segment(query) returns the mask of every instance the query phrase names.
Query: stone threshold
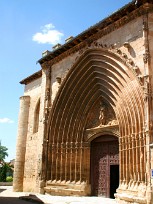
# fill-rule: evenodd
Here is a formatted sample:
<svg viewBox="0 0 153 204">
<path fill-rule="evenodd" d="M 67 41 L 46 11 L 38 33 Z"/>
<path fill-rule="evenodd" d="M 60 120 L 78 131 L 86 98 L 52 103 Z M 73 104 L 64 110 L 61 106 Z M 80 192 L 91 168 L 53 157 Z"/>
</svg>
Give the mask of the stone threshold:
<svg viewBox="0 0 153 204">
<path fill-rule="evenodd" d="M 124 204 L 126 204 L 125 201 L 127 201 L 127 204 L 134 204 L 132 203 L 139 204 L 146 204 L 147 203 L 146 198 L 143 198 L 132 195 L 130 195 L 123 193 L 116 193 L 115 196 L 116 200 L 121 202 L 118 202 L 122 204 L 121 200 L 122 201 L 123 201 Z"/>
</svg>

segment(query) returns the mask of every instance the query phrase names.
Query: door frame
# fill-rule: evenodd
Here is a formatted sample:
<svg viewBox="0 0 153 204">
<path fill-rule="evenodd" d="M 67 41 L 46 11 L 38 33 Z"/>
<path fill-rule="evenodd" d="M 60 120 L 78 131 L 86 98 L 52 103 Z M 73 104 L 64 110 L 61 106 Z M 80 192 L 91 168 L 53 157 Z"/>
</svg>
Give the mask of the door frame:
<svg viewBox="0 0 153 204">
<path fill-rule="evenodd" d="M 107 161 L 106 168 L 105 166 L 105 171 L 107 171 L 107 175 L 106 186 L 106 197 L 110 198 L 110 177 L 110 166 L 113 165 L 119 165 L 119 144 L 118 137 L 115 136 L 111 134 L 107 134 L 105 135 L 100 135 L 92 140 L 90 144 L 90 176 L 91 191 L 91 195 L 97 196 L 99 195 L 94 195 L 94 190 L 95 186 L 94 184 L 96 177 L 94 175 L 94 167 L 95 161 L 93 151 L 94 151 L 93 148 L 94 144 L 101 144 L 100 146 L 104 145 L 108 146 L 108 151 L 109 153 L 111 144 L 114 144 L 111 142 L 117 142 L 116 145 L 118 145 L 118 162 L 115 161 L 115 159 L 113 164 L 112 162 L 114 161 L 111 159 L 110 159 L 111 157 L 108 153 L 107 158 L 105 158 Z M 111 152 L 110 153 L 111 155 Z"/>
</svg>

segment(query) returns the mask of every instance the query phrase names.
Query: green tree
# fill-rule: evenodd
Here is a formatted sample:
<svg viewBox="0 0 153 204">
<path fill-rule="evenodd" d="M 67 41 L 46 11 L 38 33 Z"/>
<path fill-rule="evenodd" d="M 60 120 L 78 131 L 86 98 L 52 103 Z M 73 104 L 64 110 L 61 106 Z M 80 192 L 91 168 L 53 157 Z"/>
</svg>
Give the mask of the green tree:
<svg viewBox="0 0 153 204">
<path fill-rule="evenodd" d="M 8 174 L 12 174 L 13 172 L 12 165 L 10 165 L 10 163 L 3 162 L 5 163 L 1 164 L 0 169 L 0 182 L 6 182 L 7 176 Z"/>
<path fill-rule="evenodd" d="M 4 161 L 5 159 L 8 155 L 7 150 L 9 149 L 7 148 L 6 147 L 1 145 L 1 140 L 0 142 L 0 181 L 5 182 L 6 180 L 6 175 L 8 171 L 9 171 L 11 167 L 8 165 L 10 164 L 8 164 Z"/>
<path fill-rule="evenodd" d="M 6 147 L 1 145 L 1 140 L 0 142 L 0 163 L 3 162 L 4 162 L 5 157 L 9 156 L 8 155 L 7 150 L 9 149 L 7 148 Z"/>
<path fill-rule="evenodd" d="M 6 163 L 2 163 L 4 164 L 0 167 L 0 182 L 6 182 L 6 176 L 8 165 Z"/>
</svg>

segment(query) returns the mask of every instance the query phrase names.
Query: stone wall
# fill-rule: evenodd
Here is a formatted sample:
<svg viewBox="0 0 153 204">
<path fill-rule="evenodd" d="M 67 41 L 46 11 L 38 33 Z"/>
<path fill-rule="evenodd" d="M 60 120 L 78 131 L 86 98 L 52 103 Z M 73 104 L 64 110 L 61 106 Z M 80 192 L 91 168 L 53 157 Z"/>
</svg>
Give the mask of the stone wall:
<svg viewBox="0 0 153 204">
<path fill-rule="evenodd" d="M 23 191 L 23 182 L 24 178 L 23 178 L 25 167 L 25 163 L 26 145 L 28 129 L 29 108 L 30 104 L 30 96 L 23 96 L 21 97 L 20 98 L 20 109 L 19 116 L 18 129 L 17 146 L 16 151 L 16 155 L 14 171 L 14 191 Z"/>
<path fill-rule="evenodd" d="M 138 66 L 141 72 L 137 74 L 141 75 L 144 71 L 143 60 L 144 49 L 143 28 L 143 17 L 138 17 L 140 18 L 135 19 L 122 27 L 102 37 L 93 43 L 98 45 L 97 46 L 98 47 L 103 47 L 110 50 L 113 45 L 114 49 L 120 49 L 121 51 L 121 56 L 125 56 L 123 57 L 128 60 L 132 60 L 135 64 L 137 66 Z M 76 63 L 79 58 L 88 47 L 86 47 L 81 51 L 77 52 L 65 58 L 57 63 L 53 64 L 52 69 L 51 85 L 52 87 L 52 103 L 54 99 L 59 88 L 59 85 L 56 79 L 56 77 L 61 77 L 62 81 L 63 80 L 70 69 L 73 69 L 73 65 Z M 129 45 L 129 49 L 123 45 L 127 42 L 128 42 L 130 46 Z"/>
<path fill-rule="evenodd" d="M 65 58 L 59 62 L 53 65 L 52 68 L 51 83 L 52 89 L 51 87 L 52 91 L 52 103 L 57 93 L 59 87 L 59 83 L 58 83 L 56 78 L 59 77 L 60 77 L 62 81 L 63 80 L 70 69 L 71 69 L 75 62 L 77 57 L 79 56 L 79 55 L 78 51 L 77 53 L 71 55 Z"/>
<path fill-rule="evenodd" d="M 45 128 L 46 121 L 46 113 L 50 107 L 46 106 L 48 100 L 47 97 L 47 90 L 50 90 L 51 108 L 55 101 L 59 89 L 63 84 L 65 79 L 68 80 L 67 76 L 79 63 L 81 58 L 88 49 L 107 50 L 115 54 L 123 61 L 125 66 L 122 66 L 121 61 L 116 62 L 120 64 L 126 73 L 130 68 L 135 77 L 134 79 L 133 74 L 130 80 L 137 81 L 142 85 L 145 81 L 151 83 L 153 88 L 153 83 L 152 78 L 146 79 L 146 75 L 152 75 L 153 71 L 153 61 L 152 63 L 153 55 L 153 14 L 151 13 L 148 18 L 145 16 L 138 17 L 125 25 L 105 35 L 100 35 L 98 40 L 96 40 L 90 44 L 87 43 L 86 46 L 77 51 L 70 54 L 56 63 L 48 62 L 48 68 L 42 68 L 42 78 L 40 78 L 31 82 L 25 86 L 25 91 L 24 95 L 30 97 L 30 102 L 26 143 L 23 189 L 25 191 L 37 191 L 44 187 L 44 183 L 41 187 L 40 181 L 44 181 L 44 179 L 42 171 L 45 171 L 43 164 L 45 165 L 43 159 L 45 159 L 43 153 L 45 146 L 47 143 Z M 123 201 L 125 203 L 144 203 L 145 201 L 140 194 L 144 190 L 143 198 L 146 196 L 146 186 L 140 186 L 141 189 L 131 189 L 135 187 L 127 183 L 120 188 L 118 192 L 117 198 L 121 204 L 122 203 L 120 195 L 125 192 L 127 188 L 132 187 L 128 191 L 133 197 L 127 197 L 123 200 L 130 199 L 127 202 Z M 35 133 L 33 132 L 34 124 L 34 117 L 35 109 L 39 100 L 40 100 L 40 107 L 39 130 Z M 147 174 L 148 176 L 147 181 L 149 184 L 150 178 L 149 170 L 150 166 L 149 161 L 150 154 L 149 145 L 150 140 L 147 140 L 147 151 L 144 146 L 142 148 L 145 153 L 146 150 L 147 170 Z M 90 158 L 83 157 L 86 162 L 85 172 L 83 176 L 86 180 L 86 174 L 89 182 L 90 178 Z M 152 105 L 150 106 L 148 101 L 144 104 L 146 109 L 145 122 L 147 125 L 149 120 L 153 122 L 147 111 L 152 111 Z M 85 155 L 90 155 L 90 143 L 84 149 Z M 68 150 L 76 148 L 80 148 L 78 143 L 73 146 L 68 144 Z M 137 163 L 132 167 L 135 171 L 137 164 L 140 165 L 140 158 L 137 158 Z M 147 45 L 149 47 L 150 55 L 150 65 L 148 61 Z M 148 19 L 149 23 L 148 25 L 150 31 L 146 30 L 146 25 Z M 58 147 L 65 150 L 65 144 L 61 143 L 61 147 Z M 51 71 L 51 74 L 47 80 L 47 71 Z M 79 155 L 77 158 L 78 162 L 77 165 L 80 166 Z M 77 173 L 80 177 L 80 170 L 78 167 Z M 61 168 L 57 165 L 56 173 L 58 176 L 57 170 Z M 57 77 L 61 78 L 61 84 L 57 79 Z M 128 176 L 126 170 L 124 170 L 125 176 Z M 109 55 L 109 62 L 111 62 L 111 55 Z M 71 160 L 76 156 L 72 154 Z M 69 173 L 70 172 L 66 172 L 66 178 Z M 135 201 L 139 195 L 138 202 Z M 130 128 L 131 133 L 130 138 L 133 133 Z M 123 164 L 127 168 L 127 164 L 123 163 Z M 51 172 L 49 172 L 48 177 L 49 178 Z M 148 40 L 147 38 L 147 34 L 149 34 Z M 126 87 L 123 91 L 127 91 Z M 141 122 L 140 126 L 144 126 Z M 150 127 L 147 126 L 145 130 Z M 153 169 L 153 162 L 151 165 Z M 135 191 L 134 195 L 131 194 Z M 75 172 L 71 173 L 75 175 Z M 88 190 L 88 195 L 90 190 Z M 64 161 L 62 161 L 63 165 Z"/>
<path fill-rule="evenodd" d="M 33 81 L 29 84 L 25 86 L 25 95 L 30 95 L 31 99 L 30 106 L 28 132 L 27 139 L 25 163 L 24 184 L 24 190 L 29 190 L 33 191 L 36 187 L 36 183 L 38 182 L 38 177 L 37 177 L 40 172 L 38 172 L 38 166 L 40 165 L 41 159 L 39 158 L 41 154 L 37 150 L 38 146 L 40 147 L 42 142 L 43 132 L 43 127 L 41 132 L 33 134 L 34 111 L 38 100 L 42 94 L 42 98 L 46 97 L 45 96 L 42 87 L 45 86 L 46 81 L 42 80 L 43 84 L 41 84 L 41 78 Z M 131 58 L 135 65 L 139 67 L 142 72 L 138 74 L 143 74 L 143 57 L 144 51 L 143 28 L 143 18 L 139 17 L 138 19 L 132 21 L 120 28 L 108 34 L 97 40 L 95 44 L 97 43 L 98 47 L 105 47 L 109 49 L 113 46 L 115 50 L 120 48 L 121 53 L 120 55 L 127 60 Z M 51 94 L 52 92 L 51 98 L 53 102 L 60 86 L 56 79 L 58 76 L 63 81 L 70 69 L 74 69 L 72 68 L 82 54 L 88 48 L 84 48 L 83 51 L 77 52 L 52 65 L 51 78 Z M 40 124 L 42 123 L 43 117 L 43 111 L 41 108 L 42 114 L 41 112 Z M 128 49 L 124 44 L 128 42 L 130 46 Z M 38 139 L 38 133 L 40 138 Z M 95 47 L 97 46 L 92 46 Z"/>
<path fill-rule="evenodd" d="M 79 95 L 76 89 L 75 92 L 71 83 L 71 79 L 66 75 L 67 71 L 70 73 L 77 67 L 77 71 L 80 72 L 79 68 L 83 70 L 84 63 L 88 64 L 87 58 L 80 58 L 89 50 L 93 50 L 94 54 L 94 49 L 103 52 L 107 49 L 114 53 L 122 59 L 126 66 L 121 65 L 122 69 L 129 74 L 129 68 L 133 72 L 136 78 L 130 77 L 135 87 L 136 85 L 135 81 L 139 81 L 139 80 L 143 74 L 144 68 L 143 54 L 145 53 L 144 45 L 143 26 L 143 17 L 140 17 L 136 20 L 132 21 L 120 28 L 100 38 L 96 41 L 89 45 L 88 45 L 75 54 L 70 54 L 70 63 L 69 60 L 69 56 L 59 62 L 54 64 L 52 67 L 52 82 L 51 80 L 52 88 L 52 101 L 54 100 L 58 103 L 55 99 L 55 96 L 58 90 L 59 85 L 56 81 L 56 77 L 61 77 L 63 83 L 65 78 L 71 86 L 71 89 L 69 93 L 69 97 L 71 94 L 71 100 L 73 101 L 74 109 L 77 102 L 77 100 L 74 104 L 74 98 L 78 94 L 78 101 L 79 99 Z M 58 115 L 56 115 L 56 129 L 54 126 L 50 128 L 55 128 L 55 136 L 54 145 L 55 151 L 53 148 L 52 151 L 58 152 L 58 160 L 53 153 L 52 163 L 54 159 L 53 167 L 49 174 L 52 173 L 52 177 L 54 181 L 65 181 L 69 180 L 69 175 L 70 173 L 70 181 L 79 182 L 88 182 L 90 174 L 90 165 L 89 160 L 86 170 L 86 176 L 84 172 L 85 165 L 82 164 L 87 162 L 86 160 L 82 162 L 78 159 L 79 157 L 75 154 L 82 155 L 79 145 L 85 145 L 80 141 L 75 143 L 72 139 L 72 134 L 71 137 L 71 145 L 67 141 L 66 144 L 68 146 L 67 151 L 70 151 L 70 155 L 69 153 L 64 154 L 65 148 L 59 137 L 57 142 L 55 142 L 57 138 L 60 134 L 60 131 L 65 141 L 66 134 L 70 134 L 70 124 L 66 124 L 65 120 L 72 122 L 72 113 L 67 113 L 69 110 L 66 111 L 65 108 L 61 109 L 63 101 L 67 102 L 70 99 L 64 99 L 64 94 L 62 99 L 61 97 L 61 103 L 59 103 L 60 111 L 58 111 L 58 104 L 57 107 L 57 114 L 64 118 L 61 123 L 60 116 L 58 120 Z M 122 180 L 127 178 L 127 184 L 125 184 L 124 188 L 127 188 L 129 180 L 127 173 L 129 169 L 126 167 L 129 163 L 128 159 L 126 161 L 125 156 L 123 158 L 125 167 L 124 168 L 124 175 L 122 172 Z M 64 176 L 59 170 L 61 168 L 64 173 L 66 167 L 63 165 L 67 160 L 67 166 L 69 165 L 72 170 L 70 172 L 66 172 Z M 122 92 L 123 93 L 122 98 L 126 91 L 130 94 L 134 95 L 131 90 L 132 85 L 128 91 L 127 84 L 125 88 Z M 59 124 L 65 124 L 64 125 L 67 129 L 64 134 L 64 127 L 61 125 L 62 131 L 61 130 L 57 131 Z M 136 165 L 139 165 L 138 157 L 136 162 L 132 168 L 136 169 Z M 111 57 L 107 56 L 108 63 L 111 63 Z M 77 166 L 80 166 L 82 172 L 77 171 Z M 72 103 L 69 103 L 69 106 L 66 104 L 69 108 L 73 109 L 72 107 Z M 76 164 L 73 163 L 72 158 L 76 158 Z M 73 88 L 75 95 L 70 93 Z M 61 82 L 62 92 L 64 86 Z M 67 90 L 65 90 L 65 94 L 68 96 Z M 76 117 L 75 123 L 79 123 Z M 53 137 L 54 133 L 53 131 L 50 137 Z M 83 157 L 86 158 L 85 151 L 84 152 Z M 60 157 L 60 150 L 63 153 Z M 77 64 L 82 63 L 82 67 Z M 124 153 L 127 157 L 128 152 Z M 80 87 L 84 81 L 81 81 Z M 74 129 L 72 125 L 72 127 L 71 133 Z M 61 111 L 65 111 L 62 115 Z M 77 152 L 79 153 L 75 153 L 75 147 Z M 79 180 L 79 175 L 82 180 Z M 90 65 L 92 69 L 92 62 Z M 69 164 L 68 160 L 70 159 L 70 164 Z M 121 63 L 119 60 L 117 63 Z M 132 134 L 130 132 L 130 130 L 128 134 Z M 131 135 L 127 136 L 131 138 Z M 90 57 L 88 59 L 90 62 Z M 124 111 L 126 112 L 126 107 Z M 82 127 L 82 124 L 79 125 Z M 77 126 L 74 132 L 75 133 Z M 78 133 L 78 136 L 81 131 Z M 88 66 L 86 69 L 88 70 Z M 78 109 L 80 108 L 78 105 Z M 74 147 L 70 146 L 74 145 Z M 63 156 L 63 160 L 61 159 Z M 126 172 L 126 168 L 128 169 Z M 115 68 L 115 62 L 114 65 Z M 130 98 L 129 101 L 130 104 Z M 122 193 L 122 191 L 119 192 Z"/>
<path fill-rule="evenodd" d="M 39 132 L 34 133 L 34 125 L 35 119 L 34 121 L 35 110 L 37 106 L 38 101 L 40 100 L 41 94 L 41 78 L 40 78 L 36 80 L 35 80 L 31 83 L 26 85 L 25 88 L 25 95 L 31 96 L 30 97 L 30 104 L 29 111 L 28 128 L 26 144 L 25 163 L 24 172 L 23 191 L 35 191 L 36 186 L 37 170 L 37 157 L 39 153 L 38 148 L 38 140 Z M 44 119 L 40 118 L 39 119 L 40 122 Z"/>
<path fill-rule="evenodd" d="M 149 37 L 148 35 L 149 51 L 149 56 L 148 54 L 149 60 L 148 58 L 149 62 L 149 69 L 151 80 L 150 78 L 151 82 L 151 86 L 153 89 L 153 79 L 152 75 L 153 71 L 153 13 L 150 13 L 148 19 L 148 29 L 149 33 L 148 31 Z M 150 167 L 152 171 L 153 169 L 153 146 L 152 144 L 149 148 L 149 149 L 151 153 L 150 157 L 151 159 L 151 165 Z M 153 187 L 153 176 L 151 175 L 150 174 L 151 179 L 151 183 Z M 152 102 L 151 107 L 150 107 L 152 112 L 153 112 L 153 108 L 152 110 L 153 105 L 153 101 Z M 151 139 L 150 143 L 153 144 L 153 139 L 151 135 Z M 153 124 L 153 118 L 151 115 L 151 124 Z M 152 90 L 151 88 L 151 93 L 150 93 L 152 96 Z M 153 113 L 152 114 L 153 116 Z M 152 196 L 153 198 L 153 195 Z"/>
</svg>

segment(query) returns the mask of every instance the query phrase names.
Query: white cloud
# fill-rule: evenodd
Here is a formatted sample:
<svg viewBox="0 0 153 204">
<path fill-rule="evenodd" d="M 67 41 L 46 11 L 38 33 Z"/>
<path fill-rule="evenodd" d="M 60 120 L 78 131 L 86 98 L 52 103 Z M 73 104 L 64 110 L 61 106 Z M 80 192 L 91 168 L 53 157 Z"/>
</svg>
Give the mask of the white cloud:
<svg viewBox="0 0 153 204">
<path fill-rule="evenodd" d="M 8 118 L 0 118 L 0 123 L 14 123 L 14 121 Z"/>
<path fill-rule="evenodd" d="M 32 39 L 34 40 L 32 41 L 35 41 L 39 43 L 44 44 L 46 43 L 54 45 L 61 42 L 61 40 L 64 35 L 63 33 L 57 30 L 56 30 L 54 25 L 50 23 L 51 24 L 46 24 L 45 26 L 41 27 L 41 32 L 36 32 L 38 33 L 34 34 Z"/>
</svg>

